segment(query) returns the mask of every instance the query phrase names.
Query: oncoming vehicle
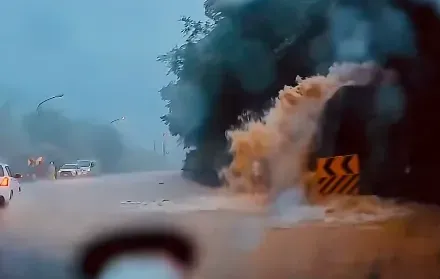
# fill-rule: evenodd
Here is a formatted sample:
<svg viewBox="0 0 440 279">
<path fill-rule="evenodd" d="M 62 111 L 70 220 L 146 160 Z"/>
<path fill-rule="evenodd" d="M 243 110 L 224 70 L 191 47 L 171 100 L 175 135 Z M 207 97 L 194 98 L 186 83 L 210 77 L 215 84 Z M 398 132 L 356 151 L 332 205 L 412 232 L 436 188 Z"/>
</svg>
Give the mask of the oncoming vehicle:
<svg viewBox="0 0 440 279">
<path fill-rule="evenodd" d="M 21 174 L 17 174 L 13 175 L 8 165 L 0 163 L 0 207 L 6 207 L 9 203 L 10 201 L 16 193 L 21 192 L 21 188 L 20 184 L 17 179 L 22 178 Z"/>
<path fill-rule="evenodd" d="M 68 177 L 75 177 L 81 175 L 81 171 L 79 165 L 74 163 L 70 163 L 68 164 L 64 164 L 58 171 L 58 176 L 59 178 Z"/>
<path fill-rule="evenodd" d="M 94 160 L 77 160 L 77 163 L 80 169 L 81 173 L 81 175 L 95 175 L 99 174 L 99 168 L 98 170 L 97 162 Z"/>
</svg>

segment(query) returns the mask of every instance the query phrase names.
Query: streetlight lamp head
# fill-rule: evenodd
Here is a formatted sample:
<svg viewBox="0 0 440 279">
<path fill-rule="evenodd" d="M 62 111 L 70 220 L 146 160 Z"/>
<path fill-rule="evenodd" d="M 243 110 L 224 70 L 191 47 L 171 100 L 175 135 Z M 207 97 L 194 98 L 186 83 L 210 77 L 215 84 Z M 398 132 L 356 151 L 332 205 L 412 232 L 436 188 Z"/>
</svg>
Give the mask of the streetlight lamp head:
<svg viewBox="0 0 440 279">
<path fill-rule="evenodd" d="M 64 96 L 64 94 L 58 94 L 60 95 L 56 95 L 55 97 L 60 98 Z"/>
<path fill-rule="evenodd" d="M 121 120 L 125 120 L 125 116 L 124 115 L 121 119 Z"/>
</svg>

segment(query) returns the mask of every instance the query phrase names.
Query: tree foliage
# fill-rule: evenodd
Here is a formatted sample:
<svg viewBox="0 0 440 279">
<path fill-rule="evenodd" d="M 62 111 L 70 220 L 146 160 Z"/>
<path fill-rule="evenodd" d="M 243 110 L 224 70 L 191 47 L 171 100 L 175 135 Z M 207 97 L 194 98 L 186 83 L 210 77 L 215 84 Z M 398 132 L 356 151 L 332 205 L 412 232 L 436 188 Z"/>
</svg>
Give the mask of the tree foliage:
<svg viewBox="0 0 440 279">
<path fill-rule="evenodd" d="M 177 76 L 177 80 L 160 91 L 170 111 L 162 119 L 168 124 L 172 134 L 180 136 L 185 147 L 192 147 L 187 155 L 184 169 L 198 169 L 189 177 L 204 182 L 205 173 L 227 162 L 225 130 L 238 124 L 237 116 L 246 111 L 261 113 L 284 85 L 294 85 L 296 75 L 307 76 L 326 71 L 333 62 L 374 60 L 387 68 L 394 70 L 406 103 L 401 121 L 386 130 L 371 129 L 379 123 L 378 119 L 365 123 L 350 125 L 354 118 L 346 115 L 334 126 L 339 127 L 336 141 L 343 154 L 360 152 L 361 161 L 369 158 L 368 154 L 371 150 L 382 164 L 373 164 L 363 167 L 363 178 L 369 181 L 360 183 L 372 188 L 367 192 L 388 197 L 401 197 L 422 202 L 440 203 L 440 193 L 434 173 L 425 170 L 438 168 L 439 136 L 431 131 L 438 118 L 439 95 L 435 91 L 440 75 L 440 55 L 436 31 L 440 25 L 438 10 L 432 1 L 397 0 L 393 1 L 340 1 L 242 0 L 238 1 L 208 0 L 205 4 L 206 14 L 215 24 L 211 31 L 204 37 L 179 48 L 178 54 L 164 60 L 179 65 L 178 71 L 172 70 Z M 343 102 L 347 106 L 351 103 L 366 110 L 373 116 L 378 104 L 394 94 L 385 94 L 380 102 L 374 97 L 379 90 L 363 86 L 368 102 L 357 99 L 354 88 L 346 87 L 342 92 L 351 92 L 351 101 Z M 387 144 L 387 154 L 377 147 L 378 138 Z M 365 130 L 368 125 L 376 137 L 372 143 Z M 397 105 L 395 100 L 385 104 L 391 112 Z M 357 133 L 362 142 L 353 141 L 353 133 Z M 358 110 L 343 108 L 339 113 Z M 330 111 L 339 111 L 329 103 Z"/>
<path fill-rule="evenodd" d="M 119 172 L 155 170 L 169 168 L 165 158 L 156 153 L 147 151 L 139 147 L 127 146 L 114 125 L 106 124 L 98 124 L 87 121 L 71 119 L 58 111 L 46 109 L 21 115 L 16 114 L 11 103 L 6 102 L 0 108 L 0 116 L 3 124 L 2 128 L 8 133 L 0 133 L 0 159 L 9 163 L 17 172 L 27 171 L 27 158 L 42 156 L 46 162 L 53 161 L 58 165 L 75 161 L 79 159 L 94 159 L 98 161 L 103 172 Z"/>
<path fill-rule="evenodd" d="M 121 158 L 123 151 L 123 145 L 121 135 L 111 126 L 107 124 L 94 124 L 81 121 L 75 121 L 68 118 L 58 111 L 48 110 L 42 110 L 28 114 L 23 119 L 23 126 L 28 136 L 31 143 L 40 149 L 36 151 L 47 155 L 47 159 L 56 161 L 60 163 L 75 161 L 81 158 L 94 158 L 100 162 L 102 170 L 108 172 L 117 171 L 118 162 Z"/>
<path fill-rule="evenodd" d="M 207 22 L 195 21 L 187 17 L 181 19 L 183 26 L 182 33 L 186 40 L 184 44 L 176 47 L 164 55 L 158 57 L 158 61 L 164 62 L 168 67 L 170 72 L 176 76 L 176 80 L 161 89 L 160 93 L 169 111 L 162 119 L 167 124 L 172 135 L 179 136 L 181 142 L 185 148 L 190 148 L 184 167 L 188 169 L 217 169 L 228 162 L 227 147 L 225 131 L 238 124 L 237 117 L 247 110 L 262 112 L 284 84 L 293 84 L 296 75 L 307 75 L 313 73 L 315 62 L 303 53 L 310 45 L 312 39 L 324 33 L 325 23 L 312 13 L 309 5 L 314 5 L 315 1 L 307 1 L 299 3 L 283 0 L 264 0 L 244 1 L 240 4 L 228 5 L 226 1 L 208 1 L 204 3 L 207 17 Z M 313 15 L 316 19 L 311 23 L 304 23 L 302 18 Z M 327 3 L 320 3 L 321 10 L 327 7 Z"/>
</svg>

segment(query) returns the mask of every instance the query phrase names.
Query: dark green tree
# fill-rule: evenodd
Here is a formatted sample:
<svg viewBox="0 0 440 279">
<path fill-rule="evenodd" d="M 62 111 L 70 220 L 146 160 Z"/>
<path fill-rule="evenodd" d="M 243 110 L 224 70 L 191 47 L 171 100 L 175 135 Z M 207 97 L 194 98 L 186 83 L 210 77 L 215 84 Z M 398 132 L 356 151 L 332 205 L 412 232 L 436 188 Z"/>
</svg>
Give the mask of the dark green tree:
<svg viewBox="0 0 440 279">
<path fill-rule="evenodd" d="M 176 47 L 166 54 L 157 59 L 167 64 L 170 72 L 176 76 L 176 80 L 163 88 L 160 92 L 170 112 L 161 118 L 167 124 L 172 135 L 178 136 L 184 147 L 189 149 L 183 168 L 198 173 L 214 172 L 229 161 L 225 131 L 239 124 L 237 117 L 246 111 L 254 111 L 260 114 L 267 108 L 284 84 L 294 84 L 296 75 L 304 76 L 314 73 L 317 64 L 308 52 L 315 38 L 325 33 L 326 22 L 318 16 L 328 9 L 330 4 L 323 1 L 305 1 L 300 3 L 284 0 L 266 0 L 244 1 L 239 5 L 223 5 L 222 1 L 205 1 L 206 14 L 209 18 L 207 22 L 196 22 L 187 17 L 180 20 L 185 24 L 182 32 L 186 39 L 185 45 Z"/>
<path fill-rule="evenodd" d="M 95 124 L 83 121 L 77 121 L 70 119 L 58 111 L 50 110 L 46 109 L 26 115 L 23 119 L 23 126 L 33 147 L 32 150 L 32 156 L 44 156 L 48 160 L 57 162 L 61 164 L 74 161 L 81 158 L 92 159 L 98 160 L 101 165 L 101 169 L 105 172 L 112 172 L 118 170 L 119 162 L 123 154 L 124 146 L 121 136 L 113 127 L 107 124 Z"/>
</svg>

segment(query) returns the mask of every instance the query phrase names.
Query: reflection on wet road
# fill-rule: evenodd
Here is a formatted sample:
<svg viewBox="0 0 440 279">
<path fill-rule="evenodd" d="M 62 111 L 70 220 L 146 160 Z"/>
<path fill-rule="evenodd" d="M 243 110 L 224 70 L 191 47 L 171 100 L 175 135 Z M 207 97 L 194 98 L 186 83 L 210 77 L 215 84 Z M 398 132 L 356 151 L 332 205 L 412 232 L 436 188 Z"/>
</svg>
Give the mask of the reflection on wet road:
<svg viewBox="0 0 440 279">
<path fill-rule="evenodd" d="M 385 225 L 370 224 L 360 225 L 330 225 L 320 221 L 303 222 L 291 228 L 265 230 L 264 213 L 241 201 L 228 203 L 212 189 L 200 187 L 181 179 L 177 173 L 158 172 L 50 182 L 41 182 L 23 185 L 24 191 L 7 209 L 0 212 L 0 266 L 1 278 L 70 278 L 72 271 L 67 269 L 73 251 L 83 241 L 95 233 L 112 226 L 122 226 L 134 219 L 149 225 L 152 220 L 169 220 L 193 231 L 203 247 L 203 261 L 200 271 L 202 278 L 289 278 L 296 275 L 300 278 L 361 278 L 379 273 L 385 278 L 438 278 L 440 254 L 439 223 L 431 210 L 419 210 L 422 218 L 414 217 L 389 222 Z M 157 210 L 146 210 L 146 206 L 169 199 L 168 209 L 161 213 Z M 195 202 L 207 211 L 200 211 L 189 205 Z M 173 214 L 180 209 L 187 213 Z M 124 204 L 123 201 L 132 201 L 131 205 Z M 181 203 L 176 207 L 173 203 Z"/>
</svg>

